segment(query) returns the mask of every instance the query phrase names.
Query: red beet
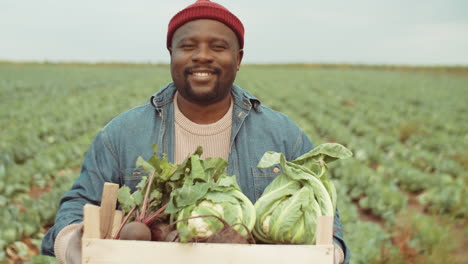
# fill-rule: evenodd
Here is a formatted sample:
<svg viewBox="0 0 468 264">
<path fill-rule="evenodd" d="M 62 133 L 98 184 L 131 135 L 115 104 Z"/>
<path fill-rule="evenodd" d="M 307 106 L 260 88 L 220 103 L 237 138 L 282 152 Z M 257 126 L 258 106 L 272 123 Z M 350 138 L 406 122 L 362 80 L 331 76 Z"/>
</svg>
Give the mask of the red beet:
<svg viewBox="0 0 468 264">
<path fill-rule="evenodd" d="M 149 227 L 145 224 L 141 222 L 134 221 L 127 224 L 122 228 L 119 239 L 124 240 L 143 240 L 150 241 L 151 239 L 151 231 Z"/>
<path fill-rule="evenodd" d="M 158 222 L 151 225 L 151 240 L 154 241 L 167 241 L 166 239 L 168 235 L 172 230 L 173 232 L 173 226 L 169 224 L 162 222 Z"/>
<path fill-rule="evenodd" d="M 224 219 L 219 217 L 215 215 L 202 215 L 200 216 L 194 216 L 179 220 L 173 223 L 174 224 L 181 221 L 186 221 L 195 218 L 214 217 L 223 223 L 223 228 L 213 234 L 204 241 L 196 241 L 196 242 L 219 243 L 224 243 L 247 244 L 254 244 L 255 241 L 249 230 L 244 226 L 251 237 L 249 239 L 245 237 L 239 232 L 232 228 Z"/>
<path fill-rule="evenodd" d="M 245 244 L 249 244 L 249 240 L 245 237 L 239 232 L 234 229 L 223 219 L 215 216 L 218 220 L 220 220 L 223 224 L 224 225 L 222 229 L 216 232 L 208 238 L 206 242 L 209 243 L 224 243 Z"/>
</svg>

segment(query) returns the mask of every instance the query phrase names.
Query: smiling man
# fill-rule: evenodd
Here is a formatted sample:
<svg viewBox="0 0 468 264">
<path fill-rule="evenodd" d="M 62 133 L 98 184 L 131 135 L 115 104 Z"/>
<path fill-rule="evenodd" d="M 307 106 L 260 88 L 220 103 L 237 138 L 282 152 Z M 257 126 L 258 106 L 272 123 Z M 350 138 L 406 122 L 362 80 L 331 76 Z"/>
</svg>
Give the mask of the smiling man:
<svg viewBox="0 0 468 264">
<path fill-rule="evenodd" d="M 199 0 L 176 14 L 169 23 L 167 37 L 167 47 L 171 56 L 171 73 L 173 81 L 154 94 L 148 103 L 123 113 L 111 121 L 98 133 L 84 159 L 80 176 L 61 200 L 55 223 L 45 236 L 42 245 L 42 254 L 56 256 L 61 263 L 81 263 L 82 209 L 85 203 L 99 204 L 104 182 L 111 182 L 129 186 L 133 191 L 142 178 L 135 166 L 136 159 L 140 156 L 147 160 L 153 155 L 152 144 L 158 144 L 158 155 L 167 154 L 169 161 L 179 164 L 199 146 L 203 147 L 203 158 L 220 157 L 228 161 L 227 175 L 237 175 L 239 185 L 245 195 L 254 203 L 261 195 L 266 186 L 281 173 L 281 169 L 261 169 L 256 166 L 266 151 L 282 152 L 288 160 L 293 160 L 312 149 L 312 144 L 303 131 L 288 117 L 261 104 L 258 99 L 234 84 L 243 56 L 244 28 L 240 20 L 225 7 L 207 0 Z M 349 263 L 349 251 L 343 239 L 338 209 L 334 221 L 335 263 Z"/>
<path fill-rule="evenodd" d="M 171 44 L 168 48 L 171 55 L 171 72 L 173 80 L 181 96 L 189 102 L 204 106 L 208 106 L 212 104 L 221 103 L 225 106 L 230 104 L 229 100 L 231 87 L 236 77 L 236 73 L 239 69 L 243 54 L 242 50 L 235 34 L 229 27 L 219 21 L 206 19 L 200 19 L 188 22 L 175 31 L 172 38 Z"/>
<path fill-rule="evenodd" d="M 176 30 L 173 36 L 171 44 L 168 48 L 171 55 L 171 72 L 173 80 L 178 92 L 177 102 L 183 114 L 191 119 L 201 117 L 201 120 L 193 120 L 198 123 L 211 123 L 220 119 L 227 111 L 231 103 L 231 89 L 242 59 L 243 51 L 239 46 L 236 36 L 232 30 L 224 24 L 214 20 L 201 19 L 188 22 Z M 205 113 L 200 116 L 200 112 Z"/>
</svg>

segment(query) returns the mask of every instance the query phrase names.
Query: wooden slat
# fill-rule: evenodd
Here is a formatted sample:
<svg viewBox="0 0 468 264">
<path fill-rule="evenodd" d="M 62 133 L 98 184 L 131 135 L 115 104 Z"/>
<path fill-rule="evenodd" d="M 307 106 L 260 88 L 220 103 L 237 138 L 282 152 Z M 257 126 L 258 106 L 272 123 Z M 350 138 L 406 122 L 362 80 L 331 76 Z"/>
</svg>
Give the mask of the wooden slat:
<svg viewBox="0 0 468 264">
<path fill-rule="evenodd" d="M 83 238 L 100 238 L 99 219 L 100 211 L 100 207 L 94 205 L 88 204 L 87 203 L 84 207 L 84 218 L 83 222 L 84 222 Z"/>
<path fill-rule="evenodd" d="M 187 244 L 168 242 L 118 240 L 90 239 L 85 239 L 83 242 L 83 263 L 90 264 L 102 264 L 107 263 L 120 264 L 155 263 L 153 262 L 168 263 L 213 264 L 256 264 L 260 263 L 277 264 L 309 264 L 313 263 L 322 264 L 333 264 L 333 245 L 253 245 L 231 244 L 188 243 Z"/>
<path fill-rule="evenodd" d="M 114 213 L 116 206 L 117 200 L 117 196 L 119 185 L 117 184 L 109 183 L 105 182 L 103 189 L 103 192 L 101 201 L 100 220 L 100 238 L 106 239 L 111 238 L 114 218 Z"/>
<path fill-rule="evenodd" d="M 112 231 L 112 237 L 116 237 L 115 236 L 117 233 L 123 218 L 123 212 L 118 210 L 115 210 L 114 213 L 114 217 Z"/>
<path fill-rule="evenodd" d="M 84 205 L 84 231 L 83 238 L 100 238 L 100 207 L 90 204 Z M 114 237 L 118 231 L 119 228 L 122 221 L 123 216 L 123 212 L 115 209 L 114 213 L 114 217 L 112 229 L 112 237 Z"/>
<path fill-rule="evenodd" d="M 319 245 L 325 245 L 332 244 L 333 242 L 333 217 L 329 216 L 319 216 L 318 218 L 316 236 L 316 244 Z"/>
</svg>

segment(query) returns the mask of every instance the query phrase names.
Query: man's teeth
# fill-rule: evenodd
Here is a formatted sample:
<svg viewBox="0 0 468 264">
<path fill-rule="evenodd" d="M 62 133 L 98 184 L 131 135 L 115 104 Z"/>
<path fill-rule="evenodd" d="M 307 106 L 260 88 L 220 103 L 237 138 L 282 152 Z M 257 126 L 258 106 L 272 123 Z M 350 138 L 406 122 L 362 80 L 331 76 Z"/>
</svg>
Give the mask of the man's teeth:
<svg viewBox="0 0 468 264">
<path fill-rule="evenodd" d="M 206 72 L 194 72 L 193 75 L 196 76 L 205 77 L 210 75 L 210 73 Z"/>
</svg>

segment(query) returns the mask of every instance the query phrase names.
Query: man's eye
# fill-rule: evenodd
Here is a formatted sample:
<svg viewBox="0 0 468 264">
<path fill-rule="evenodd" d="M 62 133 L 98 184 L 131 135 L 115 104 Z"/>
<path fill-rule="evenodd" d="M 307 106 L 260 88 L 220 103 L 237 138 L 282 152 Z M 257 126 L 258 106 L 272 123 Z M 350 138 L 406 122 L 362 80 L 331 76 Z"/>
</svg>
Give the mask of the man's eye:
<svg viewBox="0 0 468 264">
<path fill-rule="evenodd" d="M 184 49 L 192 49 L 196 46 L 193 44 L 182 44 L 180 47 Z"/>
<path fill-rule="evenodd" d="M 226 49 L 226 46 L 224 45 L 213 45 L 213 49 L 219 51 L 221 51 Z"/>
</svg>

